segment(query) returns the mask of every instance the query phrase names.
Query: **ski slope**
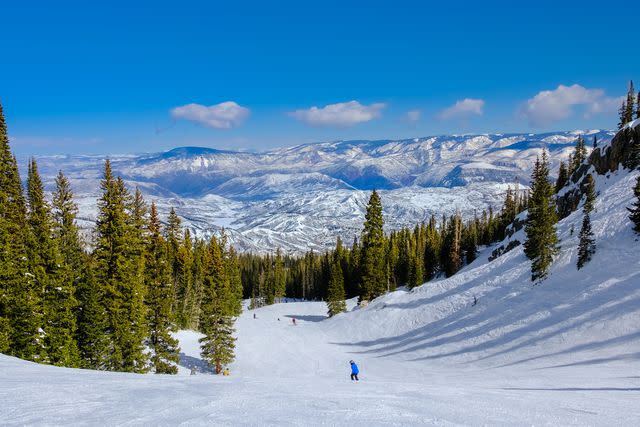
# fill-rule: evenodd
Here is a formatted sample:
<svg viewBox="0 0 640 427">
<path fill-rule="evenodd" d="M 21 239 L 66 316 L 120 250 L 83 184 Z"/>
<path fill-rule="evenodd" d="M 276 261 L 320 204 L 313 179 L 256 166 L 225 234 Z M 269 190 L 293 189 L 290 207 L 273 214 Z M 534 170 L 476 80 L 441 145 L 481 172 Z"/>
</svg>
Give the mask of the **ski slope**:
<svg viewBox="0 0 640 427">
<path fill-rule="evenodd" d="M 486 261 L 492 247 L 483 251 L 477 261 L 452 278 L 433 281 L 411 291 L 400 290 L 381 297 L 362 309 L 349 300 L 349 312 L 326 320 L 326 305 L 320 302 L 290 302 L 244 312 L 237 322 L 237 361 L 230 365 L 231 377 L 211 375 L 198 357 L 197 332 L 179 331 L 182 351 L 179 376 L 162 376 L 99 372 L 38 365 L 0 355 L 0 425 L 64 424 L 109 425 L 379 425 L 640 425 L 640 258 L 637 253 L 640 243 L 632 231 L 625 208 L 633 203 L 632 189 L 637 173 L 621 172 L 595 180 L 599 196 L 591 219 L 598 247 L 594 259 L 578 273 L 575 266 L 578 234 L 583 216 L 579 210 L 558 224 L 562 250 L 547 280 L 533 287 L 529 279 L 529 265 L 520 246 L 491 262 Z M 360 365 L 361 381 L 353 384 L 349 379 L 349 358 Z M 192 365 L 201 372 L 189 376 Z"/>
</svg>

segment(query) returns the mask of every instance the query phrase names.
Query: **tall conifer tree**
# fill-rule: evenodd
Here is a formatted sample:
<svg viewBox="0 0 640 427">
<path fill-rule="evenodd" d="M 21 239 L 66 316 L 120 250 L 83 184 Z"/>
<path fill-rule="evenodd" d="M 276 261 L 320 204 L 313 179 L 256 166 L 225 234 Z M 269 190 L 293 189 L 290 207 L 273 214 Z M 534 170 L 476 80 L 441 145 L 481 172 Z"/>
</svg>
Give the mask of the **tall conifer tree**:
<svg viewBox="0 0 640 427">
<path fill-rule="evenodd" d="M 161 226 L 155 203 L 152 203 L 150 212 L 149 225 L 149 233 L 146 254 L 145 270 L 147 315 L 147 323 L 149 330 L 147 341 L 147 345 L 151 352 L 151 365 L 155 373 L 162 374 L 177 374 L 177 364 L 179 360 L 178 341 L 170 334 L 175 331 L 175 325 L 173 321 L 172 310 L 174 293 L 171 281 L 171 273 L 168 258 L 168 250 L 166 242 L 161 233 Z"/>
<path fill-rule="evenodd" d="M 11 355 L 30 360 L 40 360 L 42 349 L 39 331 L 42 319 L 38 314 L 41 296 L 36 287 L 27 263 L 27 229 L 25 225 L 27 221 L 26 206 L 16 160 L 10 149 L 8 135 L 2 106 L 0 103 L 0 351 L 4 352 L 8 350 Z"/>
<path fill-rule="evenodd" d="M 556 181 L 555 188 L 555 192 L 557 193 L 565 186 L 568 181 L 569 177 L 569 172 L 564 162 L 562 161 L 561 160 L 559 167 L 558 177 Z"/>
<path fill-rule="evenodd" d="M 76 295 L 80 308 L 77 315 L 77 323 L 76 338 L 80 354 L 80 366 L 84 368 L 101 370 L 114 369 L 110 360 L 113 349 L 111 330 L 105 305 L 105 291 L 98 283 L 94 273 L 96 268 L 90 257 L 87 257 L 86 270 L 77 286 Z"/>
<path fill-rule="evenodd" d="M 103 193 L 98 202 L 97 239 L 95 252 L 96 268 L 96 280 L 100 288 L 104 290 L 104 299 L 109 325 L 108 332 L 110 340 L 108 363 L 108 369 L 135 372 L 143 372 L 147 369 L 143 341 L 146 334 L 144 298 L 144 285 L 141 270 L 144 265 L 140 249 L 141 239 L 141 230 L 137 228 L 141 206 L 136 207 L 124 185 L 122 179 L 114 177 L 109 160 L 104 165 L 104 173 L 101 185 Z"/>
<path fill-rule="evenodd" d="M 540 281 L 546 278 L 553 259 L 558 252 L 558 239 L 555 227 L 557 217 L 553 195 L 554 190 L 548 178 L 549 173 L 547 155 L 544 150 L 541 158 L 537 158 L 532 176 L 531 192 L 528 203 L 528 214 L 525 224 L 525 231 L 527 239 L 524 245 L 525 254 L 532 262 L 531 270 L 532 274 L 532 281 Z"/>
<path fill-rule="evenodd" d="M 28 220 L 30 227 L 30 235 L 28 248 L 29 260 L 38 288 L 43 292 L 42 305 L 43 322 L 42 326 L 44 350 L 48 362 L 56 365 L 73 367 L 79 364 L 79 356 L 75 339 L 76 322 L 75 311 L 77 303 L 75 299 L 75 285 L 73 276 L 64 266 L 64 261 L 59 248 L 59 241 L 54 234 L 54 222 L 52 216 L 51 209 L 45 199 L 43 185 L 39 175 L 36 161 L 33 158 L 30 162 L 27 184 L 28 203 L 29 207 Z"/>
<path fill-rule="evenodd" d="M 76 223 L 77 207 L 73 199 L 73 195 L 69 181 L 60 170 L 56 178 L 56 189 L 53 195 L 52 211 L 54 222 L 54 234 L 58 242 L 62 258 L 62 268 L 65 279 L 72 283 L 75 290 L 74 295 L 77 302 L 75 310 L 76 326 L 75 337 L 79 353 L 79 365 L 84 368 L 97 369 L 106 369 L 107 328 L 106 315 L 100 290 L 96 284 L 93 272 L 94 267 L 82 247 L 79 231 Z"/>
<path fill-rule="evenodd" d="M 193 244 L 189 230 L 185 229 L 184 236 L 176 254 L 176 274 L 177 288 L 185 290 L 183 301 L 177 301 L 173 304 L 178 308 L 175 313 L 177 325 L 181 328 L 193 329 L 197 328 L 197 313 L 199 301 L 193 278 Z M 166 262 L 170 262 L 169 254 Z"/>
<path fill-rule="evenodd" d="M 334 259 L 331 268 L 331 272 L 327 292 L 327 298 L 328 316 L 331 317 L 342 312 L 346 311 L 344 283 L 342 270 L 338 260 Z"/>
<path fill-rule="evenodd" d="M 361 289 L 360 300 L 369 301 L 383 294 L 386 289 L 386 277 L 384 239 L 383 227 L 384 223 L 382 211 L 382 205 L 378 193 L 374 190 L 371 195 L 366 211 L 364 227 L 362 234 L 361 263 Z"/>
<path fill-rule="evenodd" d="M 583 207 L 583 221 L 579 237 L 577 268 L 581 269 L 586 263 L 590 261 L 596 249 L 595 240 L 591 225 L 590 214 L 594 209 L 596 196 L 595 189 L 595 183 L 590 173 L 586 178 L 586 188 L 585 201 Z"/>
<path fill-rule="evenodd" d="M 442 254 L 443 258 L 443 268 L 446 276 L 450 277 L 460 270 L 463 261 L 462 254 L 462 220 L 459 212 L 456 212 L 448 223 L 447 229 L 444 241 Z"/>
<path fill-rule="evenodd" d="M 280 248 L 278 248 L 276 252 L 276 256 L 274 262 L 274 294 L 276 301 L 280 301 L 281 299 L 285 297 L 286 289 L 286 279 L 285 274 L 284 265 Z"/>
<path fill-rule="evenodd" d="M 585 213 L 590 213 L 594 210 L 595 206 L 596 193 L 595 190 L 595 182 L 591 174 L 588 174 L 585 179 L 585 186 L 586 184 L 585 193 L 585 200 L 583 209 Z"/>
<path fill-rule="evenodd" d="M 634 118 L 634 111 L 636 104 L 634 85 L 632 80 L 630 80 L 629 83 L 627 97 L 625 104 L 626 106 L 624 113 L 624 124 L 631 122 Z"/>
<path fill-rule="evenodd" d="M 204 262 L 204 285 L 199 328 L 204 335 L 200 340 L 202 358 L 212 366 L 217 374 L 221 372 L 224 365 L 231 363 L 234 359 L 235 339 L 233 335 L 234 331 L 233 325 L 234 321 L 228 302 L 230 298 L 228 280 L 224 263 L 222 250 L 216 238 L 212 236 Z"/>
<path fill-rule="evenodd" d="M 618 111 L 619 115 L 618 131 L 619 130 L 620 130 L 624 127 L 627 122 L 626 120 L 627 108 L 626 101 L 623 101 L 621 106 Z"/>
<path fill-rule="evenodd" d="M 584 138 L 580 135 L 577 140 L 573 155 L 571 157 L 571 162 L 569 168 L 569 177 L 571 177 L 578 169 L 587 157 L 587 150 L 585 144 Z"/>
</svg>

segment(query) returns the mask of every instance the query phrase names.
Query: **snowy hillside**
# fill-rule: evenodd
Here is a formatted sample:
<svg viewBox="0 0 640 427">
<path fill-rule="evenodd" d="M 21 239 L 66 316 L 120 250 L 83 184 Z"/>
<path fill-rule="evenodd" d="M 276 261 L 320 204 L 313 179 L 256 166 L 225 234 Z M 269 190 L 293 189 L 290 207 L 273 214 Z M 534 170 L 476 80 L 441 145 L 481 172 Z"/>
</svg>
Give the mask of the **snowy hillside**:
<svg viewBox="0 0 640 427">
<path fill-rule="evenodd" d="M 545 146 L 552 154 L 552 171 L 556 171 L 559 160 L 568 158 L 578 135 L 585 135 L 589 147 L 594 136 L 601 144 L 611 139 L 612 132 L 595 130 L 537 134 L 441 136 L 397 141 L 350 141 L 310 144 L 260 153 L 235 152 L 193 147 L 182 147 L 164 153 L 110 157 L 115 171 L 123 176 L 131 186 L 139 186 L 148 199 L 155 200 L 164 216 L 173 205 L 188 227 L 203 236 L 225 227 L 237 249 L 266 252 L 281 248 L 289 252 L 300 252 L 310 249 L 323 250 L 334 244 L 336 235 L 349 242 L 360 233 L 365 203 L 372 188 L 381 189 L 388 230 L 413 225 L 433 215 L 451 214 L 458 208 L 466 217 L 490 206 L 501 207 L 506 187 L 517 183 L 522 187 L 527 185 L 534 159 Z M 80 203 L 81 225 L 88 229 L 95 218 L 95 201 L 98 196 L 103 158 L 96 156 L 55 156 L 39 158 L 39 167 L 50 190 L 56 173 L 61 169 L 69 176 Z"/>
<path fill-rule="evenodd" d="M 528 262 L 520 246 L 489 263 L 490 247 L 473 263 L 451 278 L 430 282 L 409 292 L 400 290 L 376 299 L 365 308 L 356 309 L 350 301 L 351 311 L 326 320 L 326 306 L 320 302 L 285 303 L 245 312 L 237 322 L 237 361 L 230 366 L 232 376 L 188 375 L 189 367 L 201 367 L 195 332 L 180 331 L 183 369 L 177 377 L 94 372 L 42 366 L 0 355 L 0 420 L 7 425 L 42 424 L 100 424 L 333 425 L 639 425 L 640 410 L 637 404 L 640 386 L 640 260 L 637 255 L 638 239 L 633 233 L 625 208 L 633 202 L 632 188 L 638 173 L 619 172 L 597 177 L 598 198 L 592 220 L 598 249 L 592 261 L 578 272 L 576 266 L 577 233 L 571 234 L 571 228 L 579 229 L 581 214 L 579 210 L 557 224 L 562 248 L 547 280 L 532 287 Z M 348 359 L 355 359 L 360 365 L 362 382 L 350 383 Z"/>
</svg>

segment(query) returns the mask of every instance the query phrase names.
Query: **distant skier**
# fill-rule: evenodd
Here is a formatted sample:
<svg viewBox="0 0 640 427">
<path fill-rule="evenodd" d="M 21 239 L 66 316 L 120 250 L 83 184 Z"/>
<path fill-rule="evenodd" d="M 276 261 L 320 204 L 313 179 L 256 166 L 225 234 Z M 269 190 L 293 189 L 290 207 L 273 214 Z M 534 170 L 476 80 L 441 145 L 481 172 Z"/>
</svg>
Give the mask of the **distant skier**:
<svg viewBox="0 0 640 427">
<path fill-rule="evenodd" d="M 292 321 L 293 325 L 296 325 L 296 319 L 294 318 L 292 318 Z"/>
<path fill-rule="evenodd" d="M 223 372 L 223 376 L 229 376 L 230 374 L 230 372 L 228 368 L 225 368 Z"/>
<path fill-rule="evenodd" d="M 351 372 L 351 380 L 354 381 L 359 381 L 358 377 L 359 371 L 357 364 L 352 360 L 350 360 Z"/>
<path fill-rule="evenodd" d="M 256 319 L 256 313 L 253 313 L 253 318 Z"/>
</svg>

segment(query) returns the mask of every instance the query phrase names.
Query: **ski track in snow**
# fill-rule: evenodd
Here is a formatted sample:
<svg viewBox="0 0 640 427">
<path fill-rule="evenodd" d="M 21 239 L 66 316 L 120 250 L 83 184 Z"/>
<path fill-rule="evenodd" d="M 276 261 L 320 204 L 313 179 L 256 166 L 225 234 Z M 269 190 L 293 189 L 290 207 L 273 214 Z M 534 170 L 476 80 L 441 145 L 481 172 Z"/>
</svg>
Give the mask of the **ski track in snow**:
<svg viewBox="0 0 640 427">
<path fill-rule="evenodd" d="M 449 279 L 435 280 L 411 291 L 401 289 L 375 300 L 365 308 L 356 308 L 354 299 L 348 302 L 349 312 L 326 320 L 326 305 L 321 302 L 291 302 L 245 311 L 237 321 L 237 361 L 230 365 L 231 377 L 211 375 L 199 358 L 198 334 L 191 331 L 178 331 L 182 351 L 179 375 L 163 376 L 100 372 L 43 366 L 0 355 L 0 424 L 5 425 L 316 425 L 443 425 L 582 425 L 640 426 L 640 260 L 637 255 L 638 239 L 632 232 L 625 208 L 632 203 L 632 189 L 637 173 L 620 172 L 609 179 L 597 177 L 598 200 L 591 220 L 597 243 L 597 254 L 579 273 L 575 266 L 581 209 L 559 223 L 558 230 L 563 249 L 547 280 L 533 287 L 529 279 L 529 265 L 520 246 L 492 262 L 486 262 L 492 248 L 485 249 L 474 263 Z M 349 381 L 349 359 L 355 359 L 361 368 L 361 382 Z M 195 376 L 188 375 L 192 365 L 201 371 Z M 472 306 L 474 294 L 479 302 Z"/>
</svg>

